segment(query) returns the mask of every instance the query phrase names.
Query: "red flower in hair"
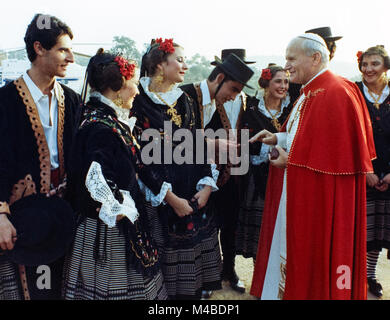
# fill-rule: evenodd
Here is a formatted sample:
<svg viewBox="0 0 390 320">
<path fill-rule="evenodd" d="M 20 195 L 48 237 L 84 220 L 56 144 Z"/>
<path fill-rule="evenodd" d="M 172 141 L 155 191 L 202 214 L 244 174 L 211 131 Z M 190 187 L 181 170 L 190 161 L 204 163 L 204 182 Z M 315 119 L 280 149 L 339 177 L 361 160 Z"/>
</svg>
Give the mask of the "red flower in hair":
<svg viewBox="0 0 390 320">
<path fill-rule="evenodd" d="M 358 51 L 356 55 L 358 59 L 358 63 L 360 63 L 362 58 L 363 52 L 362 51 Z"/>
<path fill-rule="evenodd" d="M 263 69 L 262 71 L 261 78 L 267 80 L 271 80 L 272 78 L 271 70 L 268 67 L 267 69 Z"/>
<path fill-rule="evenodd" d="M 120 56 L 117 56 L 114 60 L 118 65 L 119 66 L 121 75 L 127 80 L 131 79 L 134 75 L 135 69 L 136 68 L 135 64 L 130 63 L 129 61 Z"/>
<path fill-rule="evenodd" d="M 163 42 L 162 38 L 158 38 L 155 40 L 157 44 L 158 43 L 159 43 L 159 47 L 158 49 L 167 53 L 174 53 L 175 51 L 173 44 L 173 39 L 165 39 Z"/>
</svg>

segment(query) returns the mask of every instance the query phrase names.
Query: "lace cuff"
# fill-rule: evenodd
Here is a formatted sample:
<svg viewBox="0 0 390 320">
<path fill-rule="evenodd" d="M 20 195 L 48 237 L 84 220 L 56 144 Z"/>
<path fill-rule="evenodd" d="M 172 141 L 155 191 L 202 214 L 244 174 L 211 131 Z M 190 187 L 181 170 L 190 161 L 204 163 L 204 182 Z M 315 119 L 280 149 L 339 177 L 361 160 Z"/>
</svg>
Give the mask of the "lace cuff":
<svg viewBox="0 0 390 320">
<path fill-rule="evenodd" d="M 207 176 L 198 181 L 196 188 L 197 192 L 198 191 L 202 190 L 205 186 L 211 186 L 212 190 L 212 192 L 218 191 L 219 189 L 217 186 L 215 181 L 214 178 L 208 177 L 210 176 Z"/>
<path fill-rule="evenodd" d="M 219 170 L 217 169 L 217 165 L 213 163 L 214 164 L 211 164 L 212 177 L 215 182 L 216 184 L 219 176 Z"/>
<path fill-rule="evenodd" d="M 170 190 L 172 191 L 172 186 L 170 183 L 164 182 L 161 187 L 159 195 L 155 195 L 139 178 L 138 180 L 138 184 L 141 190 L 144 194 L 147 201 L 151 203 L 153 207 L 158 207 L 161 203 L 165 205 L 166 203 L 164 199 L 169 189 Z"/>
<path fill-rule="evenodd" d="M 216 184 L 218 179 L 219 174 L 219 170 L 217 170 L 217 165 L 213 163 L 211 166 L 212 178 L 208 176 L 207 176 L 203 178 L 197 183 L 196 190 L 199 191 L 201 190 L 207 185 L 212 187 L 212 192 L 218 191 L 219 189 Z"/>
<path fill-rule="evenodd" d="M 250 156 L 250 162 L 254 165 L 260 165 L 261 163 L 265 163 L 269 161 L 268 155 L 270 148 L 270 146 L 263 143 L 260 152 L 260 154 L 255 156 L 256 155 Z"/>
<path fill-rule="evenodd" d="M 92 198 L 102 204 L 99 214 L 99 218 L 110 227 L 114 227 L 116 224 L 116 219 L 118 215 L 124 215 L 133 223 L 138 219 L 139 215 L 133 199 L 128 191 L 124 190 L 120 190 L 124 200 L 122 204 L 115 198 L 103 175 L 100 164 L 94 161 L 91 165 L 86 178 L 86 186 Z"/>
</svg>

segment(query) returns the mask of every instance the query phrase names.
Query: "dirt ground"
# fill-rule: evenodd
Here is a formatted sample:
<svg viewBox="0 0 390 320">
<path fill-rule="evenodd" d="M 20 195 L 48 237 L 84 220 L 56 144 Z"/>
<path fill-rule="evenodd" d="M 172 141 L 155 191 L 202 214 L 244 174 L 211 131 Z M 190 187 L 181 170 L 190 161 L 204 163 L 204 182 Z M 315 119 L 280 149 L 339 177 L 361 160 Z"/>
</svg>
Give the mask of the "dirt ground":
<svg viewBox="0 0 390 320">
<path fill-rule="evenodd" d="M 258 299 L 249 294 L 252 279 L 253 269 L 253 263 L 252 259 L 246 259 L 241 256 L 236 256 L 236 271 L 242 282 L 243 281 L 246 287 L 246 291 L 243 295 L 232 290 L 227 283 L 223 282 L 223 290 L 215 291 L 210 299 L 211 300 L 254 300 Z M 377 277 L 378 281 L 382 284 L 384 294 L 381 299 L 376 298 L 376 297 L 369 293 L 368 294 L 368 300 L 390 300 L 390 260 L 387 260 L 387 250 L 383 250 L 379 258 L 377 269 Z"/>
</svg>

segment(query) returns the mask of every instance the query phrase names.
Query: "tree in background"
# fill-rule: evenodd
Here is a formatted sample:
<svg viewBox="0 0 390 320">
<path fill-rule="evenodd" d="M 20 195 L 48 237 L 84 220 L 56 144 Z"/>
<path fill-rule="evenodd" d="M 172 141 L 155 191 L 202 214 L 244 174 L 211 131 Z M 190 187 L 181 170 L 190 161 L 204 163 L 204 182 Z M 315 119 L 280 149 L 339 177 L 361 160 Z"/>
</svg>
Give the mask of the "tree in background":
<svg viewBox="0 0 390 320">
<path fill-rule="evenodd" d="M 136 42 L 133 40 L 125 36 L 114 36 L 113 41 L 114 44 L 111 50 L 111 51 L 122 55 L 127 58 L 137 61 L 140 65 L 141 55 L 136 46 Z"/>
<path fill-rule="evenodd" d="M 201 81 L 205 79 L 207 79 L 213 68 L 213 66 L 211 65 L 209 60 L 199 54 L 195 54 L 194 56 L 186 61 L 188 68 L 188 70 L 185 76 L 184 83 L 192 83 Z"/>
</svg>

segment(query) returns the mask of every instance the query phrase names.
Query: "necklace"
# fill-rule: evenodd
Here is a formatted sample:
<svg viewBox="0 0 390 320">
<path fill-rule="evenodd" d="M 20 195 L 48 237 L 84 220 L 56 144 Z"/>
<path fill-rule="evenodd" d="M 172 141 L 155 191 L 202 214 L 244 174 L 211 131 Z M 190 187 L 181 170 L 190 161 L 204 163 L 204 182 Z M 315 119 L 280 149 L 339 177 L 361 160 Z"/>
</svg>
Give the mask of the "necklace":
<svg viewBox="0 0 390 320">
<path fill-rule="evenodd" d="M 305 103 L 306 97 L 302 102 L 297 111 L 295 112 L 293 120 L 291 122 L 290 126 L 288 130 L 288 133 L 290 133 L 292 129 L 294 123 L 300 114 L 302 108 Z"/>
<path fill-rule="evenodd" d="M 373 105 L 374 105 L 375 108 L 379 110 L 380 105 L 379 102 L 380 99 L 382 95 L 382 93 L 384 89 L 384 87 L 378 95 L 378 96 L 376 99 L 370 89 L 367 86 L 368 92 L 374 101 Z"/>
<path fill-rule="evenodd" d="M 166 102 L 157 92 L 154 92 L 157 97 L 166 105 L 168 106 L 167 114 L 170 116 L 171 116 L 171 120 L 178 126 L 181 127 L 182 121 L 181 117 L 178 113 L 177 115 L 177 111 L 175 108 L 177 101 L 173 104 L 171 105 Z"/>
<path fill-rule="evenodd" d="M 274 116 L 266 105 L 264 100 L 264 104 L 265 108 L 271 117 L 272 118 L 271 122 L 274 127 L 279 131 L 280 131 L 281 127 L 281 125 L 278 120 L 278 117 L 282 110 L 281 108 Z"/>
</svg>

